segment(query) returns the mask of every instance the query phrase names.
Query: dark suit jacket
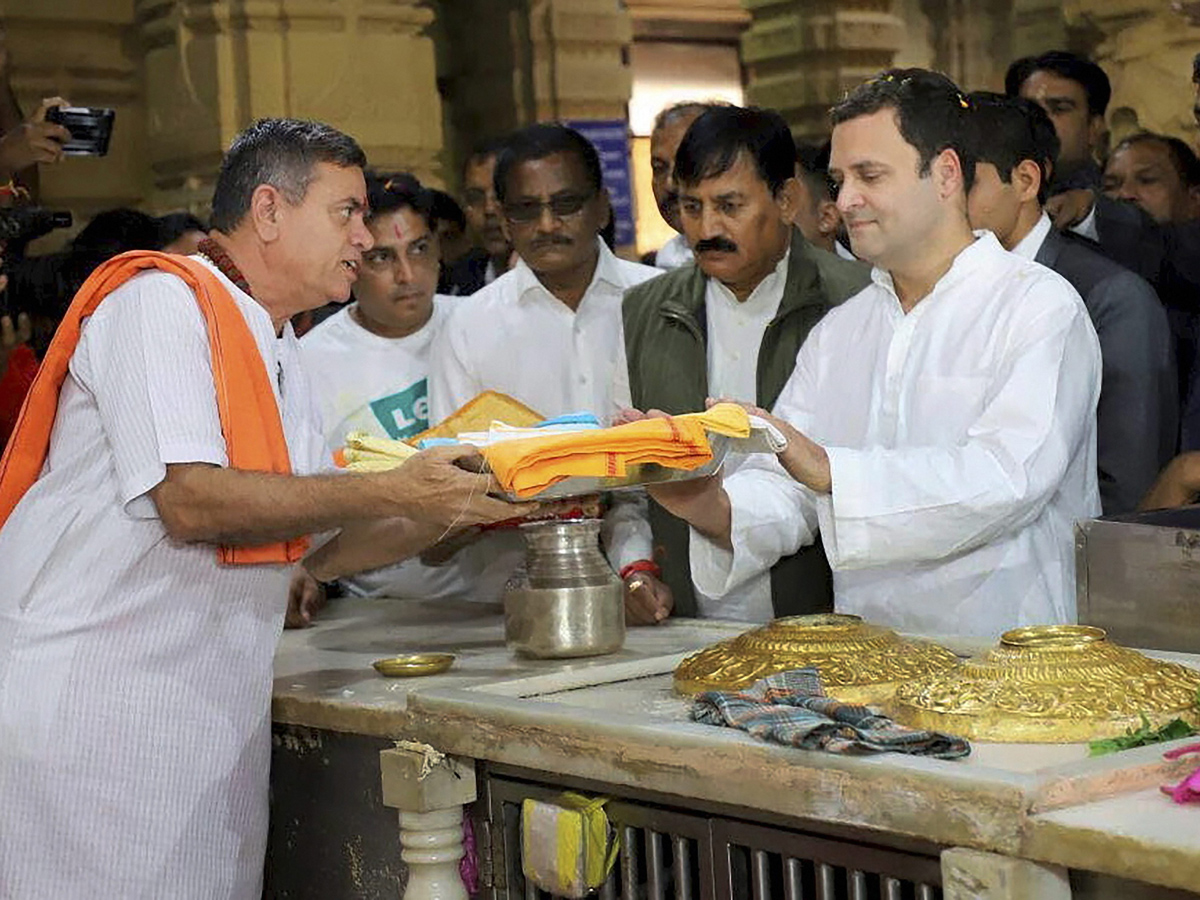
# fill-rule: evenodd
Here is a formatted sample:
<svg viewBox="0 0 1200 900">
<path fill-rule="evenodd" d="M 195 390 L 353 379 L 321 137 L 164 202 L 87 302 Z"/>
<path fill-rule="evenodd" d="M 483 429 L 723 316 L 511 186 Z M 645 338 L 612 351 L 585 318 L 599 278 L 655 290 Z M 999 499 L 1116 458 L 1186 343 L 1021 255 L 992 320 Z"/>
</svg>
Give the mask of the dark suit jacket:
<svg viewBox="0 0 1200 900">
<path fill-rule="evenodd" d="M 1102 385 L 1097 414 L 1098 430 L 1098 474 L 1103 513 L 1109 515 L 1133 511 L 1163 465 L 1173 456 L 1177 442 L 1179 402 L 1171 335 L 1165 311 L 1152 287 L 1142 278 L 1098 253 L 1088 241 L 1051 230 L 1034 259 L 1066 278 L 1083 298 L 1102 348 Z"/>
</svg>

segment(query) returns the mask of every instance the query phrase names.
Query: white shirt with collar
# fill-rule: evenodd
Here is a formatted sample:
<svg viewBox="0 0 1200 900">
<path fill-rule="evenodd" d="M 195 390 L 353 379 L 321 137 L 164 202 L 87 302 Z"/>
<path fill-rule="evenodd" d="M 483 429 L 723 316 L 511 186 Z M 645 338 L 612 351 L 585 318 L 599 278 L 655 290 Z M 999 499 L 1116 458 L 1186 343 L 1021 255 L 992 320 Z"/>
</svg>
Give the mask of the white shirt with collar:
<svg viewBox="0 0 1200 900">
<path fill-rule="evenodd" d="M 774 411 L 827 450 L 833 493 L 819 496 L 792 479 L 772 456 L 754 456 L 724 481 L 732 506 L 732 553 L 692 531 L 691 556 L 694 582 L 709 596 L 722 596 L 821 534 L 835 577 L 835 608 L 906 631 L 993 636 L 1015 626 L 1075 620 L 1073 524 L 1100 513 L 1096 476 L 1096 407 L 1100 385 L 1100 348 L 1086 310 L 1076 291 L 1055 272 L 1004 251 L 993 235 L 981 231 L 929 294 L 905 315 L 888 273 L 875 269 L 872 284 L 826 316 L 810 333 Z"/>
<path fill-rule="evenodd" d="M 522 259 L 514 268 L 469 297 L 459 300 L 432 349 L 429 387 L 431 422 L 439 422 L 486 389 L 508 394 L 547 417 L 582 411 L 592 412 L 605 422 L 619 409 L 630 405 L 627 372 L 617 378 L 617 366 L 625 361 L 621 307 L 625 290 L 663 273 L 658 269 L 617 258 L 598 237 L 599 257 L 593 279 L 575 311 L 552 295 Z M 652 555 L 652 544 L 643 502 L 618 504 L 606 518 L 605 533 L 610 559 L 616 569 Z"/>
<path fill-rule="evenodd" d="M 707 325 L 708 388 L 710 396 L 757 403 L 757 365 L 762 339 L 767 326 L 776 316 L 783 298 L 790 255 L 790 247 L 776 266 L 754 289 L 744 302 L 738 300 L 731 290 L 714 277 L 707 280 L 705 303 Z M 770 574 L 766 571 L 749 580 L 737 590 L 720 597 L 709 596 L 701 588 L 696 591 L 699 616 L 758 622 L 768 622 L 773 616 Z M 724 468 L 727 475 L 737 470 L 746 457 L 739 455 L 727 460 Z"/>
<path fill-rule="evenodd" d="M 1048 215 L 1044 211 L 1037 222 L 1025 237 L 1010 251 L 1030 261 L 1035 260 L 1037 255 L 1051 230 L 1052 224 Z"/>
</svg>

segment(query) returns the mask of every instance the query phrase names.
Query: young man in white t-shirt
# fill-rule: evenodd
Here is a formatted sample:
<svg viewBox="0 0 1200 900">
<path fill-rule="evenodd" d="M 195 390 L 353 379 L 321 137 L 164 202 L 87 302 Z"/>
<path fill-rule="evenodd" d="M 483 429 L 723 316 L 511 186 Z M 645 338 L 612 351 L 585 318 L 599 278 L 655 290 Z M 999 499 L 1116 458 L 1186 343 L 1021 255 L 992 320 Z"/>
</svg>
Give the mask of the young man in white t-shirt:
<svg viewBox="0 0 1200 900">
<path fill-rule="evenodd" d="M 311 330 L 300 342 L 300 353 L 322 421 L 323 432 L 331 450 L 342 446 L 349 431 L 365 431 L 379 437 L 406 440 L 428 428 L 427 380 L 430 347 L 456 298 L 435 295 L 440 257 L 431 193 L 409 174 L 389 175 L 367 172 L 366 177 L 370 213 L 367 224 L 375 243 L 363 256 L 351 304 Z M 350 594 L 429 599 L 466 595 L 478 576 L 471 554 L 464 552 L 444 566 L 427 566 L 414 559 L 339 581 Z M 307 624 L 315 604 L 301 603 L 295 584 L 288 624 Z"/>
<path fill-rule="evenodd" d="M 439 246 L 432 216 L 433 195 L 409 175 L 385 176 L 369 172 L 367 182 L 371 213 L 368 224 L 376 243 L 364 256 L 350 305 L 311 330 L 300 343 L 302 359 L 310 374 L 326 438 L 332 449 L 342 446 L 349 431 L 365 431 L 379 437 L 406 440 L 428 428 L 427 380 L 429 348 L 455 299 L 434 295 L 439 273 Z"/>
</svg>

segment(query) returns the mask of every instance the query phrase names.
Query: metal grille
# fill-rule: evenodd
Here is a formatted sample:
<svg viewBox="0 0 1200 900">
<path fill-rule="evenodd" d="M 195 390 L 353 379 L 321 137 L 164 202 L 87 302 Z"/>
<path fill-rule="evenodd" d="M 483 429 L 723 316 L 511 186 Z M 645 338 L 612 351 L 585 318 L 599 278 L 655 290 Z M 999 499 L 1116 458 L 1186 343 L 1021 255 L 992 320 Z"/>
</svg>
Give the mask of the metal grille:
<svg viewBox="0 0 1200 900">
<path fill-rule="evenodd" d="M 597 894 L 603 900 L 869 900 L 942 900 L 938 858 L 724 817 L 668 808 L 615 797 L 604 807 L 621 846 L 616 866 Z M 479 823 L 485 841 L 491 843 L 490 865 L 483 866 L 485 897 L 516 900 L 558 900 L 525 880 L 521 866 L 521 803 L 527 797 L 548 802 L 563 788 L 487 775 L 482 796 L 487 820 Z"/>
</svg>

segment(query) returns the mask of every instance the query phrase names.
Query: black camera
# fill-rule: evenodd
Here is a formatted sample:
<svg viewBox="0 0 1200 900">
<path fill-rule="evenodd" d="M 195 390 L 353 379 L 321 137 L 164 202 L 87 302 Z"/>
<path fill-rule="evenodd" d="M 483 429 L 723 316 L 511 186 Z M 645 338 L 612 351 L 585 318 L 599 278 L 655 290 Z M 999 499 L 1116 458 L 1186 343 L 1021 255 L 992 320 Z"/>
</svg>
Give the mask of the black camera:
<svg viewBox="0 0 1200 900">
<path fill-rule="evenodd" d="M 53 230 L 70 227 L 73 221 L 71 212 L 50 210 L 35 206 L 0 208 L 0 243 L 5 244 L 5 256 L 18 255 L 28 243 L 47 234 Z"/>
<path fill-rule="evenodd" d="M 57 123 L 65 127 L 71 134 L 71 138 L 63 144 L 63 150 L 66 155 L 83 155 L 103 157 L 107 154 L 116 111 L 110 108 L 76 107 L 53 107 L 46 111 L 46 121 Z"/>
</svg>

